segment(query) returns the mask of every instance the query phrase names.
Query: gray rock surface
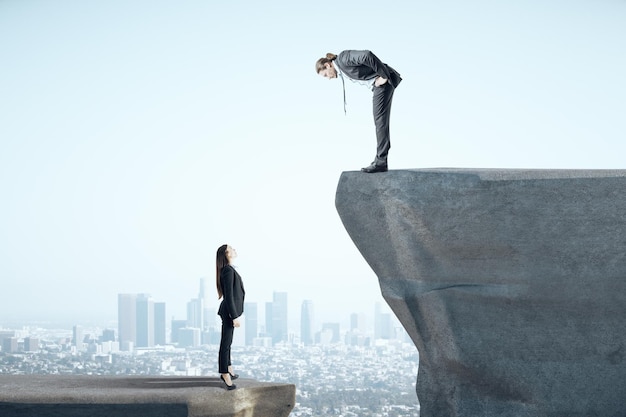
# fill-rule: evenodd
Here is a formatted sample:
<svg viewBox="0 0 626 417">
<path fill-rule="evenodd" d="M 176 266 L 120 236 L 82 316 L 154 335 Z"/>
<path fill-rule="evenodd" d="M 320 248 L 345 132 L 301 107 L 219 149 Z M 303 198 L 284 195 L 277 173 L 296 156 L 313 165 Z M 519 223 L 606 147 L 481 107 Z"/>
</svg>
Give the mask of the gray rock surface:
<svg viewBox="0 0 626 417">
<path fill-rule="evenodd" d="M 248 379 L 237 379 L 237 390 L 226 391 L 218 378 L 192 377 L 131 377 L 20 375 L 0 375 L 0 417 L 30 416 L 63 417 L 146 417 L 287 417 L 295 405 L 295 386 L 290 384 L 263 383 Z"/>
<path fill-rule="evenodd" d="M 420 359 L 416 390 L 423 417 L 557 416 L 561 417 L 626 416 L 626 189 L 626 170 L 537 170 L 447 169 L 396 170 L 377 174 L 343 172 L 336 192 L 336 207 L 348 233 L 379 279 L 382 294 L 416 344 Z"/>
</svg>

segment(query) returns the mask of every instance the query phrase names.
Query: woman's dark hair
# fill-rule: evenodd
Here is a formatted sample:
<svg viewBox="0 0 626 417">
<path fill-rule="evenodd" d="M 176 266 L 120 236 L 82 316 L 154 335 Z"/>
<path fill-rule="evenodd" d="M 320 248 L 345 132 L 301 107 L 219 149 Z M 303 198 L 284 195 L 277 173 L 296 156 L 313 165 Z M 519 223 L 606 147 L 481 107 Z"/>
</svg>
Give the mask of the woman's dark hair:
<svg viewBox="0 0 626 417">
<path fill-rule="evenodd" d="M 320 71 L 321 71 L 325 69 L 325 64 L 330 63 L 336 59 L 337 55 L 331 53 L 327 53 L 325 57 L 318 59 L 316 63 L 316 71 L 319 75 Z"/>
<path fill-rule="evenodd" d="M 216 256 L 216 286 L 218 295 L 218 299 L 221 299 L 223 295 L 220 279 L 221 270 L 229 263 L 228 259 L 226 255 L 226 251 L 229 245 L 224 244 L 218 248 Z"/>
</svg>

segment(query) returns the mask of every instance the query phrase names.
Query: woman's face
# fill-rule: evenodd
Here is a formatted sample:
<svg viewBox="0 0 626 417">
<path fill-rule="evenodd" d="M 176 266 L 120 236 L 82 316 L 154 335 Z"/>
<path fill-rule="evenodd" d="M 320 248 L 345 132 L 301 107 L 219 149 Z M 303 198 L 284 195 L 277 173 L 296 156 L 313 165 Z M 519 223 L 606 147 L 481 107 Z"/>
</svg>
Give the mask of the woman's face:
<svg viewBox="0 0 626 417">
<path fill-rule="evenodd" d="M 228 259 L 229 263 L 232 262 L 233 259 L 237 257 L 237 253 L 235 249 L 229 245 L 226 250 L 225 255 L 226 253 L 226 258 Z"/>
<path fill-rule="evenodd" d="M 326 63 L 325 65 L 325 69 L 321 70 L 319 73 L 322 77 L 330 79 L 337 78 L 337 72 L 333 65 L 330 63 Z"/>
</svg>

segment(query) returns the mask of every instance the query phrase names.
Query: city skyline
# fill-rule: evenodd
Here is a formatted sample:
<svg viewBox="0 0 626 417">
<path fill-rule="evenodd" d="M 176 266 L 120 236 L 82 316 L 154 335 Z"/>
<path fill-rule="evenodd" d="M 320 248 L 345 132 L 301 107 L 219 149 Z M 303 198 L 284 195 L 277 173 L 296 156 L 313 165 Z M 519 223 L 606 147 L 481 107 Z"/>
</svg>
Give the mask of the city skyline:
<svg viewBox="0 0 626 417">
<path fill-rule="evenodd" d="M 335 317 L 331 320 L 326 319 L 315 320 L 315 302 L 307 298 L 300 303 L 298 315 L 290 315 L 287 307 L 289 303 L 288 293 L 274 291 L 272 301 L 263 302 L 246 301 L 240 329 L 236 332 L 235 345 L 253 345 L 256 338 L 267 338 L 270 345 L 293 341 L 291 337 L 296 337 L 304 346 L 320 342 L 320 332 L 331 331 L 332 337 L 326 342 L 336 342 L 340 334 L 355 331 L 361 335 L 371 334 L 374 339 L 392 339 L 392 314 L 390 309 L 378 302 L 372 306 L 373 314 L 370 327 L 366 325 L 366 312 L 357 313 L 353 312 L 343 317 Z M 179 341 L 178 331 L 184 330 L 186 335 L 197 344 L 214 343 L 218 340 L 221 323 L 216 313 L 218 309 L 205 307 L 201 301 L 205 287 L 205 279 L 200 279 L 199 297 L 191 299 L 187 304 L 187 315 L 184 319 L 171 316 L 167 320 L 167 303 L 157 302 L 148 293 L 128 294 L 118 294 L 118 303 L 117 332 L 121 350 L 131 350 L 135 347 L 150 347 Z M 164 337 L 165 329 L 169 329 L 168 337 Z M 396 327 L 401 325 L 394 316 Z M 260 305 L 266 306 L 263 310 L 258 309 Z"/>
<path fill-rule="evenodd" d="M 93 316 L 87 311 L 77 315 L 63 316 L 57 316 L 53 314 L 31 315 L 24 318 L 12 316 L 0 317 L 0 329 L 10 327 L 19 327 L 33 325 L 60 324 L 71 326 L 76 324 L 87 326 L 111 327 L 114 323 L 118 323 L 119 311 L 118 303 L 120 294 L 112 301 L 111 314 Z M 364 308 L 352 310 L 348 307 L 337 314 L 336 310 L 326 314 L 316 314 L 316 322 L 331 322 L 338 317 L 342 327 L 349 328 L 353 320 L 352 315 L 364 317 L 370 328 L 374 329 L 375 308 L 377 304 L 397 320 L 393 312 L 381 296 L 381 301 L 373 301 L 371 305 Z M 303 299 L 289 303 L 288 326 L 290 332 L 300 331 L 301 325 L 300 319 L 302 302 L 309 301 L 315 305 L 317 300 Z M 167 306 L 166 317 L 169 324 L 172 320 L 188 322 L 189 306 L 195 301 L 192 299 L 182 303 L 187 308 L 172 308 L 171 302 L 159 301 Z M 252 301 L 245 301 L 245 306 L 255 305 L 258 316 L 264 320 L 258 319 L 265 325 L 265 308 L 268 301 Z M 219 321 L 219 317 L 216 313 L 219 303 L 206 307 L 205 311 L 213 312 L 215 324 Z M 145 294 L 153 298 L 150 293 L 143 292 L 139 293 L 125 294 L 128 295 Z M 249 310 L 244 307 L 244 319 L 248 316 Z M 315 313 L 324 312 L 324 308 L 317 308 Z M 179 314 L 172 314 L 172 310 L 176 310 Z M 213 317 L 213 314 L 209 314 L 204 317 Z M 324 304 L 319 299 L 317 304 Z"/>
<path fill-rule="evenodd" d="M 201 328 L 193 327 L 196 318 L 192 316 L 182 319 L 163 320 L 167 303 L 155 301 L 148 293 L 118 294 L 118 312 L 120 316 L 114 324 L 85 326 L 80 324 L 74 324 L 69 327 L 67 342 L 78 352 L 102 353 L 143 351 L 170 346 L 181 348 L 192 348 L 219 344 L 221 323 L 217 320 L 200 320 L 205 327 Z M 354 346 L 368 346 L 377 340 L 400 340 L 411 342 L 408 334 L 397 319 L 380 302 L 372 306 L 373 320 L 365 320 L 366 313 L 351 313 L 349 319 L 349 324 L 345 325 L 344 320 L 320 321 L 314 319 L 315 304 L 310 300 L 303 300 L 301 307 L 301 314 L 293 319 L 300 322 L 300 328 L 289 328 L 277 334 L 275 329 L 256 325 L 260 320 L 256 302 L 245 303 L 251 310 L 249 315 L 244 315 L 241 328 L 236 330 L 233 346 L 248 346 L 271 347 L 283 345 L 308 346 L 340 344 Z M 32 330 L 38 335 L 46 329 L 38 323 L 26 324 L 18 327 L 4 326 L 0 322 L 0 351 L 6 352 L 29 351 L 30 347 L 18 347 L 18 342 L 23 339 L 23 346 L 36 345 L 41 339 L 28 340 Z M 103 344 L 102 350 L 89 347 L 92 343 Z M 204 313 L 216 316 L 214 309 L 206 309 Z M 288 293 L 280 293 L 278 299 L 283 302 Z M 51 327 L 49 331 L 62 331 L 62 327 Z M 310 339 L 302 338 L 305 331 L 310 333 Z M 275 318 L 273 312 L 269 312 L 270 322 Z"/>
</svg>

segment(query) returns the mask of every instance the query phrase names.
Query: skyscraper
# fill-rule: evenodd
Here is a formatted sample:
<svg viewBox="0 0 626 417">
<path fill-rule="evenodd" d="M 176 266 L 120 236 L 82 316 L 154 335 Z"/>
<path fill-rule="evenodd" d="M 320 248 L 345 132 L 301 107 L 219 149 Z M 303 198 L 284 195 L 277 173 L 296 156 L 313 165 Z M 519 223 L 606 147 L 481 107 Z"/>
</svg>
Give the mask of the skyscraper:
<svg viewBox="0 0 626 417">
<path fill-rule="evenodd" d="M 136 343 L 136 294 L 118 294 L 118 337 L 121 350 L 131 350 Z"/>
<path fill-rule="evenodd" d="M 203 300 L 199 298 L 191 299 L 187 304 L 187 327 L 201 329 L 203 329 Z"/>
<path fill-rule="evenodd" d="M 118 339 L 121 350 L 131 350 L 135 347 L 152 347 L 155 345 L 157 336 L 159 339 L 159 344 L 165 344 L 165 329 L 166 325 L 165 312 L 165 303 L 155 303 L 150 294 L 118 294 Z"/>
<path fill-rule="evenodd" d="M 196 347 L 200 346 L 200 329 L 186 327 L 179 330 L 179 347 Z"/>
<path fill-rule="evenodd" d="M 166 304 L 163 302 L 154 302 L 154 344 L 162 346 L 166 344 Z"/>
<path fill-rule="evenodd" d="M 351 322 L 350 329 L 352 331 L 358 331 L 364 333 L 365 331 L 365 315 L 362 313 L 352 313 L 350 317 L 350 324 Z"/>
<path fill-rule="evenodd" d="M 364 346 L 369 344 L 369 339 L 366 335 L 365 315 L 362 313 L 352 313 L 350 316 L 350 331 L 345 334 L 345 344 L 353 346 Z"/>
<path fill-rule="evenodd" d="M 208 301 L 208 288 L 206 284 L 206 278 L 200 278 L 200 288 L 198 298 L 203 300 L 204 302 Z"/>
<path fill-rule="evenodd" d="M 180 329 L 184 328 L 188 325 L 186 320 L 172 320 L 171 325 L 171 342 L 174 343 L 179 343 Z"/>
<path fill-rule="evenodd" d="M 2 343 L 3 339 L 8 338 L 15 337 L 17 336 L 17 332 L 13 330 L 0 330 L 0 343 Z"/>
<path fill-rule="evenodd" d="M 136 347 L 150 347 L 154 346 L 155 334 L 155 327 L 154 300 L 147 294 L 138 294 L 136 300 Z"/>
<path fill-rule="evenodd" d="M 301 307 L 301 342 L 306 346 L 312 345 L 314 341 L 313 336 L 313 325 L 314 321 L 313 302 L 312 300 L 304 300 Z"/>
<path fill-rule="evenodd" d="M 34 352 L 39 350 L 39 346 L 40 340 L 37 338 L 30 337 L 26 337 L 25 339 L 24 337 L 24 351 L 29 352 Z"/>
<path fill-rule="evenodd" d="M 377 302 L 375 306 L 375 339 L 391 339 L 393 331 L 392 330 L 391 315 L 388 313 L 382 313 L 381 304 Z"/>
<path fill-rule="evenodd" d="M 266 302 L 265 307 L 265 332 L 264 336 L 269 337 L 271 338 L 273 333 L 273 316 L 272 311 L 273 303 L 271 302 Z"/>
<path fill-rule="evenodd" d="M 329 341 L 331 343 L 338 343 L 340 340 L 340 324 L 338 323 L 323 323 L 322 328 L 322 333 L 328 332 L 332 335 Z"/>
<path fill-rule="evenodd" d="M 16 337 L 6 337 L 2 339 L 2 351 L 8 353 L 14 353 L 18 351 L 18 338 Z"/>
<path fill-rule="evenodd" d="M 114 329 L 105 329 L 104 328 L 103 333 L 101 338 L 102 342 L 107 342 L 109 341 L 114 342 L 115 340 L 115 333 Z"/>
<path fill-rule="evenodd" d="M 245 320 L 245 346 L 252 346 L 254 340 L 258 334 L 258 311 L 256 302 L 244 302 Z"/>
<path fill-rule="evenodd" d="M 198 297 L 202 304 L 201 311 L 201 323 L 203 327 L 200 328 L 204 331 L 208 330 L 212 326 L 214 326 L 215 320 L 215 316 L 212 317 L 208 307 L 210 304 L 210 300 L 208 292 L 209 290 L 206 278 L 200 278 L 200 287 Z"/>
<path fill-rule="evenodd" d="M 218 321 L 217 308 L 213 307 L 207 308 L 205 303 L 204 314 L 204 322 L 205 330 L 217 329 L 217 327 L 221 327 L 221 319 L 219 324 Z"/>
<path fill-rule="evenodd" d="M 287 292 L 273 292 L 273 301 L 271 304 L 271 335 L 273 343 L 286 342 L 288 339 L 288 317 Z"/>
<path fill-rule="evenodd" d="M 74 325 L 76 326 L 73 326 L 73 330 L 72 345 L 75 346 L 77 351 L 81 351 L 83 350 L 84 332 L 82 326 L 78 325 Z"/>
</svg>

